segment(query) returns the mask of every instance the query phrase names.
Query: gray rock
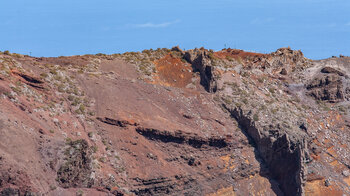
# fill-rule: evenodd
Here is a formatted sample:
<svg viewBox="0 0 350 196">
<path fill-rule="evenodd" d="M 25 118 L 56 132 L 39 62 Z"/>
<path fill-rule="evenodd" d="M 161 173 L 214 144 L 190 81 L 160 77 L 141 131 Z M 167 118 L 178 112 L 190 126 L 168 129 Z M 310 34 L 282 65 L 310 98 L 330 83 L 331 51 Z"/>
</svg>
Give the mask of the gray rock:
<svg viewBox="0 0 350 196">
<path fill-rule="evenodd" d="M 349 177 L 350 175 L 350 174 L 349 170 L 345 170 L 341 173 L 346 177 Z"/>
</svg>

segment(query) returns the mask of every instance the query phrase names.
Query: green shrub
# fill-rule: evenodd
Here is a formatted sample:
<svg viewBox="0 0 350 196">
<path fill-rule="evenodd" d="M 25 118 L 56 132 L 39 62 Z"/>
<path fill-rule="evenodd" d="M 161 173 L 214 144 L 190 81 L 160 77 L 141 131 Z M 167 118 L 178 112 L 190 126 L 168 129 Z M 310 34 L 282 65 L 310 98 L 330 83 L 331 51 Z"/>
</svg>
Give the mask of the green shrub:
<svg viewBox="0 0 350 196">
<path fill-rule="evenodd" d="M 105 54 L 101 53 L 97 53 L 96 56 L 108 56 Z"/>
<path fill-rule="evenodd" d="M 344 112 L 342 113 L 346 112 L 346 108 L 345 110 L 344 106 L 339 106 L 339 111 Z"/>
<path fill-rule="evenodd" d="M 11 87 L 12 90 L 18 94 L 20 94 L 22 91 L 20 87 L 16 86 L 17 87 Z"/>
<path fill-rule="evenodd" d="M 214 57 L 214 52 L 210 51 L 208 54 L 208 57 L 212 60 L 216 59 L 215 55 Z"/>
<path fill-rule="evenodd" d="M 78 190 L 76 193 L 77 196 L 83 196 L 84 192 L 82 190 Z"/>
<path fill-rule="evenodd" d="M 77 96 L 72 103 L 71 104 L 71 105 L 76 106 L 81 103 L 81 101 Z"/>
<path fill-rule="evenodd" d="M 100 157 L 99 160 L 100 162 L 105 163 L 106 161 L 107 160 L 103 157 Z"/>
<path fill-rule="evenodd" d="M 95 145 L 91 147 L 93 152 L 96 153 L 98 149 L 99 148 Z"/>
<path fill-rule="evenodd" d="M 234 59 L 232 57 L 228 56 L 226 56 L 226 59 L 229 61 L 233 61 Z"/>
<path fill-rule="evenodd" d="M 51 69 L 53 70 L 50 70 L 50 73 L 54 75 L 57 75 L 57 71 L 55 69 Z"/>
<path fill-rule="evenodd" d="M 40 76 L 41 78 L 45 78 L 49 75 L 46 73 L 41 73 Z"/>
<path fill-rule="evenodd" d="M 254 114 L 253 117 L 254 122 L 255 121 L 259 121 L 259 117 L 258 114 Z"/>
<path fill-rule="evenodd" d="M 61 94 L 62 93 L 66 90 L 63 89 L 65 88 L 63 84 L 61 84 L 58 86 L 58 90 Z"/>
<path fill-rule="evenodd" d="M 245 98 L 241 101 L 245 104 L 248 104 L 248 100 L 249 99 Z"/>
<path fill-rule="evenodd" d="M 68 98 L 69 101 L 73 101 L 74 100 L 74 96 L 73 95 L 69 95 Z"/>
<path fill-rule="evenodd" d="M 79 108 L 79 110 L 83 113 L 84 113 L 86 109 L 84 105 L 82 103 Z"/>
</svg>

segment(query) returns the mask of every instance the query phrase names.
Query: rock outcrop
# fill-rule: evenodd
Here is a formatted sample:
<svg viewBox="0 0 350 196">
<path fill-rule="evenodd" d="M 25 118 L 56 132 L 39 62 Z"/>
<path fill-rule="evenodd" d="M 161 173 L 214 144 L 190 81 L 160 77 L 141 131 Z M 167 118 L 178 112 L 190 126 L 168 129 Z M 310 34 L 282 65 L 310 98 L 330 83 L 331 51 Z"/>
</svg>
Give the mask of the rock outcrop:
<svg viewBox="0 0 350 196">
<path fill-rule="evenodd" d="M 239 107 L 234 109 L 228 109 L 233 117 L 236 119 L 241 128 L 253 141 L 256 146 L 260 156 L 268 167 L 271 173 L 271 178 L 275 179 L 280 185 L 281 189 L 286 196 L 301 195 L 303 194 L 303 186 L 305 179 L 305 167 L 304 163 L 308 155 L 307 140 L 305 134 L 283 130 L 283 127 L 277 127 L 272 124 L 267 127 L 259 127 L 259 123 L 250 118 Z"/>
<path fill-rule="evenodd" d="M 230 136 L 224 137 L 226 136 L 218 137 L 206 138 L 202 138 L 192 134 L 187 134 L 182 131 L 178 130 L 173 133 L 174 132 L 165 131 L 161 131 L 154 129 L 138 127 L 136 130 L 138 133 L 152 140 L 159 140 L 166 143 L 169 142 L 181 144 L 186 144 L 191 146 L 195 148 L 209 147 L 222 148 L 228 147 L 230 145 L 229 140 L 230 140 Z"/>
<path fill-rule="evenodd" d="M 350 195 L 350 139 L 350 103 L 350 57 L 334 58 L 316 61 L 305 58 L 302 52 L 283 47 L 270 55 L 234 49 L 215 51 L 202 48 L 187 51 L 175 47 L 171 49 L 160 49 L 109 55 L 104 54 L 50 58 L 39 58 L 0 52 L 0 195 L 245 195 Z"/>
<path fill-rule="evenodd" d="M 320 101 L 328 101 L 334 103 L 343 101 L 350 98 L 350 86 L 349 86 L 347 81 L 346 80 L 346 75 L 342 72 L 333 68 L 329 67 L 324 67 L 317 76 L 308 83 L 306 87 L 308 91 L 308 95 L 309 95 Z"/>
<path fill-rule="evenodd" d="M 215 67 L 211 64 L 211 60 L 213 53 L 213 52 L 203 49 L 193 49 L 195 50 L 190 50 L 185 53 L 183 58 L 188 61 L 192 65 L 195 72 L 199 72 L 200 74 L 201 83 L 205 88 L 208 92 L 216 92 L 217 88 L 217 85 L 216 76 L 214 72 Z"/>
</svg>

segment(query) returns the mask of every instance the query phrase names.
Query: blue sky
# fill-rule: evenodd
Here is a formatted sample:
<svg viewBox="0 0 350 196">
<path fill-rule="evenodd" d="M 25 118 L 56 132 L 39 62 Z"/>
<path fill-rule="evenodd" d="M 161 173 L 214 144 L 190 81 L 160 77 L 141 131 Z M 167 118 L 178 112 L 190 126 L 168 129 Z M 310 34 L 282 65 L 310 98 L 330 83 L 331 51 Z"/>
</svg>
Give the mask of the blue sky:
<svg viewBox="0 0 350 196">
<path fill-rule="evenodd" d="M 171 0 L 129 0 L 125 1 L 113 0 L 18 0 L 2 1 L 0 3 L 0 51 L 9 50 L 13 52 L 38 56 L 53 56 L 104 53 L 108 54 L 129 51 L 139 51 L 143 49 L 169 47 L 177 45 L 185 49 L 189 49 L 202 46 L 216 50 L 228 47 L 260 52 L 272 52 L 278 48 L 290 46 L 294 49 L 301 49 L 307 58 L 319 59 L 341 54 L 350 56 L 350 0 L 267 0 L 263 1 L 259 0 L 236 1 L 230 0 Z"/>
</svg>

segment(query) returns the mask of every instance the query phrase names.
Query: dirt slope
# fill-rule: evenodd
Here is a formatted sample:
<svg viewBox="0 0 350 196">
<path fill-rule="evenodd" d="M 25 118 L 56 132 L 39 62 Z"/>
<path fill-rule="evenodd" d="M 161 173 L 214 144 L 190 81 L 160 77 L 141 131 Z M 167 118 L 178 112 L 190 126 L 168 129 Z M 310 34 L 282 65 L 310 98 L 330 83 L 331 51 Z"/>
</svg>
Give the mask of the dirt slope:
<svg viewBox="0 0 350 196">
<path fill-rule="evenodd" d="M 16 54 L 0 54 L 0 195 L 248 195 L 350 195 L 349 120 L 348 116 L 350 93 L 349 78 L 350 58 L 346 57 L 314 61 L 305 58 L 301 52 L 283 48 L 271 54 L 261 54 L 230 49 L 215 52 L 204 48 L 185 51 L 175 47 L 171 49 L 146 50 L 141 53 L 129 53 L 110 55 L 91 55 L 51 58 L 38 58 Z"/>
</svg>

